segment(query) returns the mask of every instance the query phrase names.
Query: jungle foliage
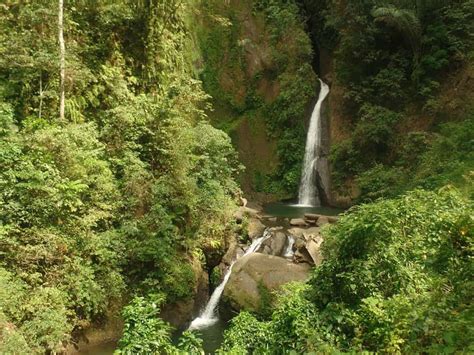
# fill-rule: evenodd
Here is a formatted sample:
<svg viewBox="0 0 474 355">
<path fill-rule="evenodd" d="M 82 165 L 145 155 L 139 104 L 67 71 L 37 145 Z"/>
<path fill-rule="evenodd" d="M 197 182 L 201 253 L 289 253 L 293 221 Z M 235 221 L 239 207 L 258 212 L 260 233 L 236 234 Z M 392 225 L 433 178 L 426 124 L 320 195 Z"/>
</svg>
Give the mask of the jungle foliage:
<svg viewBox="0 0 474 355">
<path fill-rule="evenodd" d="M 303 156 L 305 110 L 318 91 L 312 62 L 316 46 L 334 51 L 334 83 L 344 89 L 343 107 L 349 136 L 332 147 L 333 178 L 341 186 L 354 177 L 361 191 L 360 205 L 347 212 L 337 225 L 324 229 L 324 263 L 314 271 L 308 284 L 288 286 L 271 309 L 270 294 L 264 312 L 257 316 L 243 311 L 234 319 L 220 351 L 233 353 L 332 352 L 441 353 L 474 352 L 472 260 L 473 256 L 473 109 L 468 93 L 459 93 L 453 112 L 440 95 L 446 76 L 471 69 L 474 0 L 429 1 L 257 0 L 253 1 L 111 0 L 64 1 L 65 77 L 65 119 L 60 121 L 60 73 L 58 35 L 58 2 L 42 0 L 5 0 L 0 5 L 0 354 L 62 353 L 75 342 L 84 329 L 106 320 L 112 310 L 121 309 L 125 332 L 118 344 L 117 354 L 202 353 L 202 340 L 188 331 L 174 344 L 171 338 L 172 327 L 158 316 L 163 305 L 191 299 L 196 287 L 195 267 L 205 263 L 206 253 L 224 253 L 225 237 L 233 233 L 235 201 L 240 192 L 236 179 L 242 169 L 229 135 L 242 119 L 264 122 L 265 134 L 275 139 L 278 165 L 274 171 L 254 174 L 256 188 L 279 196 L 295 194 Z M 239 18 L 249 7 L 256 28 Z M 307 16 L 313 49 L 302 16 Z M 239 38 L 244 28 L 251 38 Z"/>
<path fill-rule="evenodd" d="M 241 168 L 228 136 L 210 125 L 204 113 L 208 99 L 194 73 L 192 64 L 186 54 L 192 51 L 192 42 L 185 35 L 193 9 L 191 4 L 173 0 L 147 2 L 105 1 L 65 2 L 64 15 L 66 50 L 66 109 L 64 122 L 59 120 L 59 66 L 57 38 L 57 3 L 49 1 L 8 1 L 0 6 L 0 330 L 0 350 L 2 354 L 60 352 L 72 341 L 71 335 L 106 317 L 108 308 L 123 304 L 130 296 L 145 297 L 150 290 L 166 303 L 192 297 L 196 281 L 192 264 L 204 262 L 203 250 L 221 248 L 230 228 L 235 196 L 239 190 L 234 178 Z"/>
<path fill-rule="evenodd" d="M 272 141 L 276 142 L 275 155 L 268 158 L 276 162 L 274 167 L 268 162 L 262 167 L 254 166 L 254 162 L 248 161 L 248 172 L 252 190 L 271 194 L 276 197 L 293 196 L 297 190 L 300 179 L 305 140 L 305 123 L 309 106 L 317 94 L 316 76 L 311 65 L 313 51 L 296 3 L 294 1 L 270 0 L 246 1 L 227 3 L 217 0 L 202 1 L 201 12 L 204 19 L 199 31 L 199 41 L 203 59 L 203 64 L 200 75 L 205 91 L 211 95 L 218 112 L 226 112 L 212 119 L 213 124 L 224 129 L 233 136 L 238 136 L 237 131 L 243 120 L 249 120 L 251 127 L 253 122 L 263 122 L 263 125 L 255 125 L 267 139 L 259 144 L 269 145 Z M 236 137 L 236 145 L 240 145 Z"/>
<path fill-rule="evenodd" d="M 302 7 L 307 17 L 313 40 L 319 46 L 333 52 L 334 68 L 334 85 L 343 89 L 342 114 L 345 118 L 340 127 L 346 138 L 332 145 L 333 180 L 337 189 L 344 193 L 348 182 L 355 180 L 361 191 L 360 200 L 367 201 L 382 197 L 392 197 L 416 187 L 440 187 L 448 182 L 463 187 L 463 175 L 473 168 L 472 144 L 473 140 L 472 121 L 474 110 L 472 103 L 472 86 L 466 86 L 454 95 L 447 90 L 456 90 L 463 77 L 472 76 L 474 5 L 472 0 L 436 1 L 373 0 L 343 2 L 338 0 L 315 1 L 301 0 Z M 454 159 L 447 159 L 438 147 L 449 142 L 455 142 L 450 148 Z M 427 176 L 427 171 L 436 171 L 437 178 L 433 179 Z M 408 146 L 415 150 L 409 154 Z M 458 104 L 446 104 L 460 100 Z M 437 159 L 444 162 L 437 165 Z"/>
<path fill-rule="evenodd" d="M 472 200 L 467 200 L 457 189 L 445 188 L 437 192 L 416 190 L 396 199 L 361 205 L 353 208 L 343 216 L 337 224 L 324 230 L 324 263 L 315 269 L 309 283 L 289 285 L 279 296 L 277 305 L 270 317 L 261 319 L 245 311 L 233 319 L 231 328 L 227 331 L 221 353 L 285 353 L 292 350 L 298 353 L 353 353 L 366 352 L 399 353 L 471 353 L 474 349 L 473 285 L 472 280 L 473 234 L 474 228 Z"/>
</svg>

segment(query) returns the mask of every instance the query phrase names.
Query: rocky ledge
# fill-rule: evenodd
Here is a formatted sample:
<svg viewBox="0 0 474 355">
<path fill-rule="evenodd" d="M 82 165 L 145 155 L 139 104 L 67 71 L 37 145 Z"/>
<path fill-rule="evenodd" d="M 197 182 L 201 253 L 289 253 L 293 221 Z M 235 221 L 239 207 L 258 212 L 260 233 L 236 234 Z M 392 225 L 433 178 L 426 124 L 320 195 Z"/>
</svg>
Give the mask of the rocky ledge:
<svg viewBox="0 0 474 355">
<path fill-rule="evenodd" d="M 239 258 L 234 264 L 231 275 L 224 291 L 224 298 L 235 310 L 245 309 L 257 311 L 262 307 L 262 292 L 273 292 L 288 282 L 306 280 L 309 276 L 311 267 L 322 263 L 321 245 L 323 241 L 320 231 L 324 225 L 337 222 L 337 217 L 312 214 L 307 214 L 302 218 L 295 219 L 277 218 L 263 215 L 260 211 L 242 207 L 236 214 L 236 221 L 243 225 L 244 232 L 251 239 L 259 238 L 265 233 L 267 237 L 256 252 Z M 245 245 L 234 243 L 224 258 L 221 270 L 229 266 L 231 262 L 243 254 Z"/>
</svg>

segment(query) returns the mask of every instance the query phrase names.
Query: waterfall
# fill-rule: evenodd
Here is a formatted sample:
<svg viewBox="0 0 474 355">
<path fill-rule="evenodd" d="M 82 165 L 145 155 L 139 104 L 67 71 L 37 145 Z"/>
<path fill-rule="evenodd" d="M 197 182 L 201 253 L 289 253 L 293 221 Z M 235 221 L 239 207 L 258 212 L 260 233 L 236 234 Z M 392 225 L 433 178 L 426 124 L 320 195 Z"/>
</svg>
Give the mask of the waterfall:
<svg viewBox="0 0 474 355">
<path fill-rule="evenodd" d="M 318 99 L 311 116 L 309 128 L 307 136 L 304 160 L 301 181 L 299 191 L 299 205 L 316 206 L 320 206 L 320 201 L 316 183 L 316 173 L 318 166 L 318 161 L 321 156 L 321 109 L 322 103 L 328 94 L 329 92 L 329 87 L 322 81 L 320 79 L 321 87 Z"/>
<path fill-rule="evenodd" d="M 287 238 L 287 244 L 283 254 L 283 257 L 288 258 L 292 258 L 294 254 L 293 250 L 293 246 L 295 241 L 293 237 L 288 235 Z"/>
<path fill-rule="evenodd" d="M 188 329 L 190 330 L 206 328 L 214 324 L 218 321 L 217 308 L 222 294 L 224 290 L 225 286 L 229 279 L 231 274 L 232 268 L 235 263 L 235 260 L 230 266 L 225 275 L 223 280 L 219 286 L 215 289 L 210 298 L 206 306 L 199 316 L 194 319 L 191 323 Z M 262 237 L 255 239 L 246 251 L 243 256 L 250 254 L 256 251 L 261 245 L 265 240 L 271 236 L 271 233 L 268 229 L 264 232 Z"/>
</svg>

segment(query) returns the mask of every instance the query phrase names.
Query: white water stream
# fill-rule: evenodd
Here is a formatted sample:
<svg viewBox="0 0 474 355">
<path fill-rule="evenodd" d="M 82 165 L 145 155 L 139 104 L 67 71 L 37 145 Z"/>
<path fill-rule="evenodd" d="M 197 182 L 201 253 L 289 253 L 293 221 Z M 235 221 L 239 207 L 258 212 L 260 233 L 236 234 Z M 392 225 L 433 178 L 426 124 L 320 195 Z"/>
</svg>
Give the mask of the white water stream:
<svg viewBox="0 0 474 355">
<path fill-rule="evenodd" d="M 293 237 L 288 235 L 287 238 L 287 244 L 283 254 L 283 257 L 288 258 L 292 258 L 294 254 L 293 250 L 293 246 L 295 241 Z"/>
<path fill-rule="evenodd" d="M 320 200 L 316 184 L 316 175 L 318 160 L 321 155 L 321 109 L 322 103 L 328 94 L 329 92 L 329 87 L 323 81 L 319 80 L 321 84 L 321 88 L 318 99 L 311 116 L 309 129 L 307 135 L 305 153 L 301 181 L 299 191 L 299 199 L 298 204 L 305 206 L 320 206 Z"/>
<path fill-rule="evenodd" d="M 217 307 L 225 287 L 230 277 L 232 270 L 233 265 L 236 263 L 236 259 L 230 266 L 225 275 L 223 280 L 219 286 L 215 289 L 210 298 L 206 306 L 199 316 L 194 319 L 191 323 L 188 329 L 190 330 L 201 329 L 206 328 L 214 324 L 218 321 Z M 245 256 L 254 252 L 260 247 L 265 240 L 271 236 L 271 232 L 267 229 L 264 233 L 262 237 L 255 239 L 249 247 L 245 252 L 243 256 Z"/>
</svg>

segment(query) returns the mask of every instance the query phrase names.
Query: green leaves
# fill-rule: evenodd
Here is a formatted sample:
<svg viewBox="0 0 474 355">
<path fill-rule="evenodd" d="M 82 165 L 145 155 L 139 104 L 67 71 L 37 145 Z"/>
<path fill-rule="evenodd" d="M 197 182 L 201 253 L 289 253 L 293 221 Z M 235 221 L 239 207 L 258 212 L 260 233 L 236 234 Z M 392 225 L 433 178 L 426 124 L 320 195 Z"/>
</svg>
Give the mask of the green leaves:
<svg viewBox="0 0 474 355">
<path fill-rule="evenodd" d="M 165 300 L 164 295 L 160 294 L 153 294 L 148 297 L 134 297 L 130 304 L 125 307 L 122 314 L 125 322 L 123 335 L 119 342 L 118 347 L 114 354 L 118 355 L 149 354 L 204 354 L 202 347 L 202 341 L 196 334 L 191 331 L 185 331 L 180 338 L 177 346 L 174 346 L 171 341 L 171 326 L 158 317 L 161 306 Z"/>
<path fill-rule="evenodd" d="M 472 218 L 473 203 L 451 187 L 438 192 L 414 191 L 394 200 L 382 200 L 352 208 L 335 224 L 323 231 L 325 240 L 323 244 L 325 260 L 314 272 L 307 285 L 289 285 L 278 297 L 278 302 L 271 315 L 262 321 L 243 311 L 233 319 L 230 330 L 226 332 L 223 350 L 230 351 L 235 349 L 243 353 L 277 353 L 293 351 L 300 353 L 378 352 L 399 353 L 441 352 L 446 353 L 462 352 L 472 348 L 474 338 L 472 329 L 473 293 L 471 277 L 472 267 L 474 222 Z"/>
</svg>

